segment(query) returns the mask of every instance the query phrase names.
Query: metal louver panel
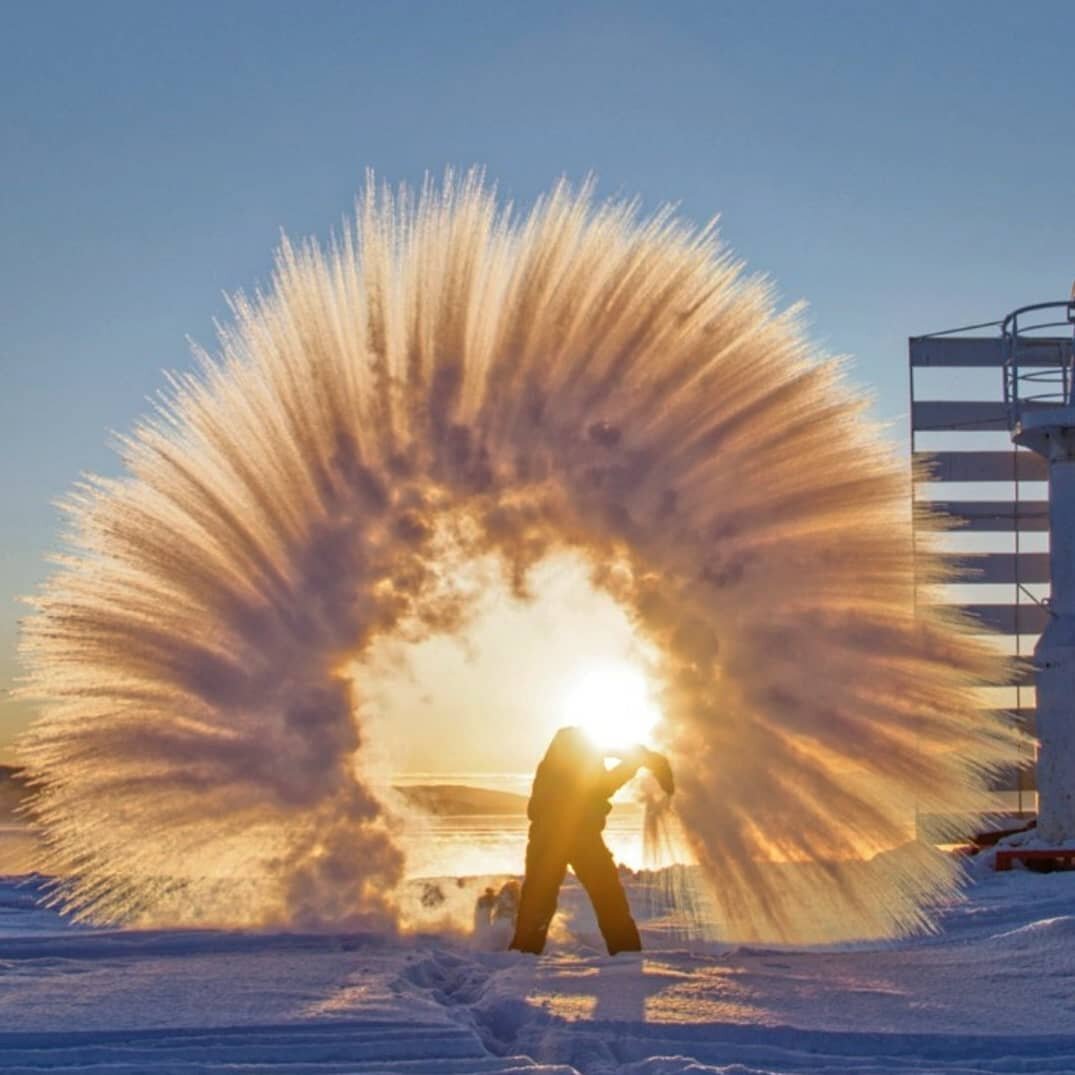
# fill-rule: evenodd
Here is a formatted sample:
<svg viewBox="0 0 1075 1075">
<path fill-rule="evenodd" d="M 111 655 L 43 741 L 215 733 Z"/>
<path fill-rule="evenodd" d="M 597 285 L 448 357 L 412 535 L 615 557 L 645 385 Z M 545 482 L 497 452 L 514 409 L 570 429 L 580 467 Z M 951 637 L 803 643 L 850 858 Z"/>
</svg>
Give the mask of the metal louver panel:
<svg viewBox="0 0 1075 1075">
<path fill-rule="evenodd" d="M 999 336 L 980 337 L 938 336 L 910 339 L 909 345 L 911 367 L 928 367 L 1001 368 L 1006 358 L 1003 341 Z M 1072 350 L 1069 340 L 1044 338 L 1037 341 L 1027 339 L 1021 342 L 1018 359 L 1020 367 L 1031 368 L 1055 367 Z"/>
<path fill-rule="evenodd" d="M 1035 687 L 1035 675 L 1033 666 L 1029 658 L 1024 657 L 1021 667 L 1016 668 L 1008 682 L 1003 686 L 1017 687 Z"/>
<path fill-rule="evenodd" d="M 1023 707 L 1014 709 L 1008 711 L 1015 723 L 1030 735 L 1036 735 L 1036 707 Z"/>
<path fill-rule="evenodd" d="M 957 573 L 956 581 L 962 583 L 1027 584 L 1050 582 L 1049 554 L 1045 553 L 989 553 L 980 555 L 964 554 L 945 557 Z"/>
<path fill-rule="evenodd" d="M 921 504 L 949 517 L 959 525 L 960 532 L 1000 532 L 1011 531 L 1017 528 L 1022 532 L 1048 532 L 1048 501 L 917 501 Z"/>
<path fill-rule="evenodd" d="M 922 400 L 913 402 L 911 412 L 913 429 L 917 432 L 960 431 L 1009 431 L 1009 414 L 1007 406 L 1002 400 Z M 1034 410 L 1049 409 L 1056 405 L 1042 402 L 1025 401 L 1020 405 L 1023 412 Z"/>
<path fill-rule="evenodd" d="M 979 621 L 987 629 L 1005 634 L 1038 634 L 1043 631 L 1050 618 L 1046 607 L 1029 603 L 1020 605 L 988 604 L 970 604 L 962 606 L 963 610 Z"/>
<path fill-rule="evenodd" d="M 971 451 L 915 452 L 914 459 L 929 475 L 929 480 L 937 482 L 1024 481 L 1046 481 L 1048 476 L 1046 462 L 1042 457 L 1029 451 Z"/>
</svg>

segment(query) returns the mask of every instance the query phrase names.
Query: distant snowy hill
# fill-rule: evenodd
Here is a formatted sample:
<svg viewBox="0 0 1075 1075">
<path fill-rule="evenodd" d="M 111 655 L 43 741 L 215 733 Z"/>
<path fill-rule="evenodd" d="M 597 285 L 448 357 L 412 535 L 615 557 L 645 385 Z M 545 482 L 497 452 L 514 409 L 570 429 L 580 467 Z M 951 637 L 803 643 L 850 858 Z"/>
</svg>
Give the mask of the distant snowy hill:
<svg viewBox="0 0 1075 1075">
<path fill-rule="evenodd" d="M 397 791 L 414 806 L 434 815 L 511 815 L 525 813 L 528 801 L 526 796 L 503 791 L 453 784 L 436 785 L 429 784 L 397 787 Z"/>
<path fill-rule="evenodd" d="M 398 786 L 395 790 L 410 804 L 431 814 L 442 816 L 516 815 L 526 813 L 527 796 L 504 791 L 457 784 L 430 784 Z M 0 765 L 0 819 L 9 819 L 28 791 L 26 783 L 15 766 Z"/>
</svg>

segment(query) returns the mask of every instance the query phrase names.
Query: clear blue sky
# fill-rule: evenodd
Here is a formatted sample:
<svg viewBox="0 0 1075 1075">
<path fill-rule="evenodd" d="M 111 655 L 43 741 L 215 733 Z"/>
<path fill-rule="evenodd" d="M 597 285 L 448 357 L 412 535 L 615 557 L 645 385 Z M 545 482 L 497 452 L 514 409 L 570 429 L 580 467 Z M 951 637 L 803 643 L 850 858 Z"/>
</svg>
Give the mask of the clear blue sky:
<svg viewBox="0 0 1075 1075">
<path fill-rule="evenodd" d="M 857 356 L 856 378 L 876 393 L 878 411 L 905 437 L 907 335 L 1002 315 L 1014 305 L 1066 296 L 1075 270 L 1075 143 L 1070 4 L 973 2 L 625 3 L 163 3 L 24 3 L 5 4 L 0 84 L 0 690 L 15 673 L 16 594 L 31 592 L 46 573 L 42 555 L 56 547 L 58 519 L 52 503 L 84 470 L 115 472 L 107 432 L 127 429 L 162 382 L 160 370 L 188 364 L 187 335 L 210 344 L 213 318 L 224 315 L 221 293 L 265 280 L 279 232 L 326 235 L 348 211 L 366 166 L 390 181 L 419 181 L 424 171 L 481 163 L 506 193 L 524 204 L 559 175 L 599 174 L 602 193 L 639 193 L 649 207 L 671 199 L 698 222 L 721 212 L 724 235 L 753 267 L 774 277 L 784 300 L 809 299 L 814 336 L 828 349 Z M 0 748 L 27 713 L 0 703 Z"/>
</svg>

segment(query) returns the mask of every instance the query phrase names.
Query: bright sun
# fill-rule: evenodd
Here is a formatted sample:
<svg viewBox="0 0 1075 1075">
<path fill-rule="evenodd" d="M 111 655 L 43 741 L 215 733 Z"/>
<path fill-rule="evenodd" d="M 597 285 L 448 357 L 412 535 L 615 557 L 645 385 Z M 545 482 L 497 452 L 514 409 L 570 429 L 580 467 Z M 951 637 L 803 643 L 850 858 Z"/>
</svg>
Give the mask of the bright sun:
<svg viewBox="0 0 1075 1075">
<path fill-rule="evenodd" d="M 586 666 L 570 684 L 564 698 L 564 713 L 567 723 L 580 727 L 598 746 L 608 749 L 616 749 L 647 740 L 662 716 L 652 697 L 650 687 L 643 672 L 628 662 L 610 660 Z"/>
</svg>

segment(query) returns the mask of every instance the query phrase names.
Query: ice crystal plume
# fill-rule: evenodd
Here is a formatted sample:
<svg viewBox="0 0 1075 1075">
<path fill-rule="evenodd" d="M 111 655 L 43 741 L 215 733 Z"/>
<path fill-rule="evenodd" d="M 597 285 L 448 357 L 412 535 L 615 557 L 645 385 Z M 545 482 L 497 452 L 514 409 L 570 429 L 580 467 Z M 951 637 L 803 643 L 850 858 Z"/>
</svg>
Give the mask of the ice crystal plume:
<svg viewBox="0 0 1075 1075">
<path fill-rule="evenodd" d="M 69 499 L 68 549 L 24 624 L 25 694 L 38 700 L 41 714 L 18 746 L 37 790 L 31 807 L 62 902 L 93 921 L 394 925 L 403 863 L 395 828 L 364 768 L 362 656 L 377 639 L 458 630 L 475 598 L 451 582 L 453 565 L 492 555 L 519 589 L 543 557 L 568 551 L 584 558 L 659 655 L 666 745 L 678 774 L 677 816 L 708 879 L 727 935 L 795 941 L 895 934 L 927 925 L 928 905 L 958 881 L 952 861 L 925 848 L 904 848 L 914 810 L 950 817 L 983 810 L 987 775 L 1021 749 L 1000 715 L 981 710 L 980 685 L 997 677 L 996 658 L 962 623 L 913 604 L 907 475 L 835 363 L 812 349 L 794 310 L 777 314 L 768 285 L 746 276 L 709 228 L 696 231 L 665 209 L 645 219 L 632 203 L 596 203 L 590 189 L 559 185 L 525 214 L 504 206 L 476 173 L 412 195 L 367 186 L 354 222 L 329 249 L 283 244 L 268 293 L 237 299 L 217 355 L 173 380 L 158 409 L 122 442 L 123 477 L 86 480 Z"/>
</svg>

